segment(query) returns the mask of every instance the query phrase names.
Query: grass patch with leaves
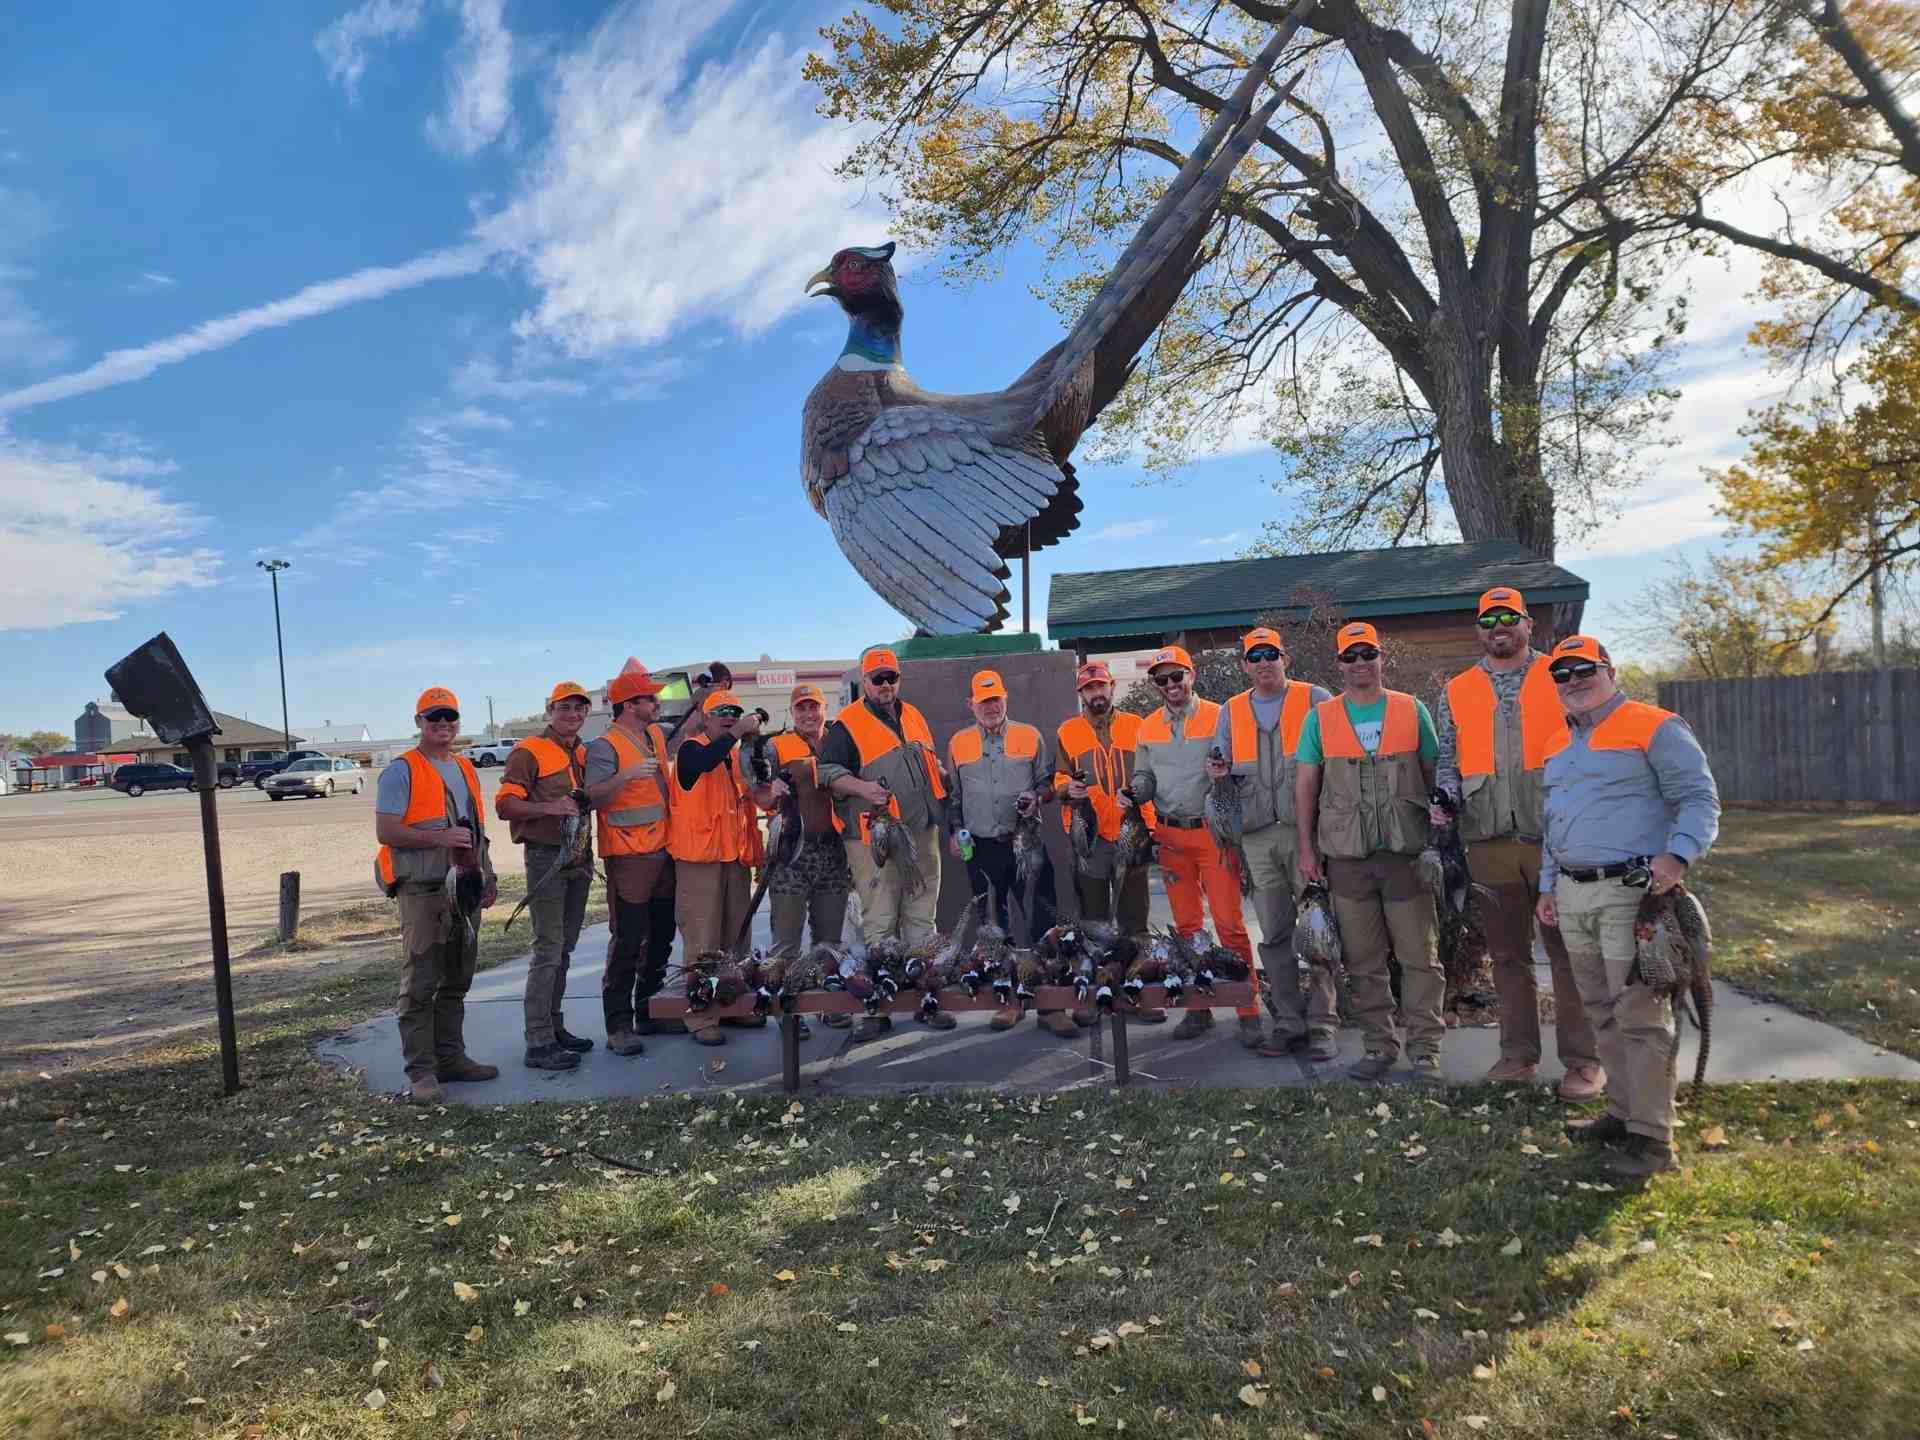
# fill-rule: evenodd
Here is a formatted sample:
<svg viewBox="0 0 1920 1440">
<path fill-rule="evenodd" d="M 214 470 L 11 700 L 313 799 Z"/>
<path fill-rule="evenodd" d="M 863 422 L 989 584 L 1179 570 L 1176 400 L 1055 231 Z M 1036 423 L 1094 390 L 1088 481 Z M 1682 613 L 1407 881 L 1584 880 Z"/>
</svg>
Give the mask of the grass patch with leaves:
<svg viewBox="0 0 1920 1440">
<path fill-rule="evenodd" d="M 1830 1022 L 1888 1049 L 1920 1059 L 1920 837 L 1920 816 L 1732 809 L 1724 815 L 1722 834 L 1696 878 L 1715 930 L 1714 968 L 1716 976 Z"/>
</svg>

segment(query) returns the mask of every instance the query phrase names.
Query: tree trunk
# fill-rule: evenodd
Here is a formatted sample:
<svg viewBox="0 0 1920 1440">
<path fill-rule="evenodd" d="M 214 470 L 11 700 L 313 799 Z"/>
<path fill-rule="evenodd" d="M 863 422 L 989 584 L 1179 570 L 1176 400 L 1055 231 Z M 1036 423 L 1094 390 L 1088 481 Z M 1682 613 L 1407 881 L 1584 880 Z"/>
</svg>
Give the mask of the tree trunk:
<svg viewBox="0 0 1920 1440">
<path fill-rule="evenodd" d="M 1433 401 L 1448 497 L 1463 538 L 1470 542 L 1510 537 L 1500 483 L 1501 458 L 1494 430 L 1489 384 L 1492 367 L 1492 347 L 1482 322 L 1470 313 L 1472 307 L 1455 304 L 1437 310 L 1424 345 L 1434 378 Z"/>
</svg>

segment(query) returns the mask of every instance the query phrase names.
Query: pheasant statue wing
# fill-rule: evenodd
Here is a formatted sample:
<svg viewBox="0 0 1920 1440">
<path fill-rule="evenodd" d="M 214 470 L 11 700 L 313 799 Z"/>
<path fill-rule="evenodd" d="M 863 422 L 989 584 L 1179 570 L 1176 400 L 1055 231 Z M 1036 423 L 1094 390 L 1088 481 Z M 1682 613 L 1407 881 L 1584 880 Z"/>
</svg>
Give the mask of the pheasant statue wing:
<svg viewBox="0 0 1920 1440">
<path fill-rule="evenodd" d="M 993 627 L 1006 617 L 1008 568 L 995 547 L 1001 535 L 1046 511 L 1065 482 L 1061 471 L 1034 440 L 997 438 L 991 425 L 960 411 L 931 404 L 881 408 L 845 452 L 845 473 L 824 492 L 825 513 L 842 552 L 877 593 L 932 634 L 962 634 Z"/>
</svg>

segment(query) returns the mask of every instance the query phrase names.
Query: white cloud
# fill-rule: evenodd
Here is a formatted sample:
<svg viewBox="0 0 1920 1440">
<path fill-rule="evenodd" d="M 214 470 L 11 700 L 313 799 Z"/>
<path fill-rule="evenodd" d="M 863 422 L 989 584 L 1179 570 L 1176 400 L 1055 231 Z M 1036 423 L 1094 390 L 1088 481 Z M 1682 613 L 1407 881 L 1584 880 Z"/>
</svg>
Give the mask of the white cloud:
<svg viewBox="0 0 1920 1440">
<path fill-rule="evenodd" d="M 279 327 L 440 279 L 474 274 L 487 263 L 485 250 L 470 244 L 436 251 L 396 266 L 369 267 L 340 278 L 311 285 L 285 299 L 225 315 L 151 344 L 112 352 L 86 369 L 0 394 L 0 415 L 146 378 L 160 368 L 206 352 L 221 349 L 262 330 Z"/>
<path fill-rule="evenodd" d="M 188 506 L 167 499 L 155 488 L 110 476 L 125 466 L 126 456 L 29 445 L 0 432 L 0 587 L 0 630 L 43 629 L 117 618 L 126 607 L 182 590 L 217 584 L 222 559 L 215 550 L 186 543 L 206 522 Z"/>
<path fill-rule="evenodd" d="M 71 353 L 71 343 L 52 326 L 29 301 L 24 288 L 34 273 L 24 262 L 37 252 L 57 228 L 52 210 L 30 192 L 0 184 L 0 216 L 6 217 L 0 228 L 0 371 L 41 369 L 64 362 Z"/>
<path fill-rule="evenodd" d="M 469 404 L 458 410 L 434 417 L 430 422 L 445 430 L 479 430 L 508 431 L 514 428 L 514 422 L 507 417 Z"/>
<path fill-rule="evenodd" d="M 449 61 L 448 96 L 444 110 L 428 121 L 428 138 L 442 149 L 461 156 L 473 156 L 499 138 L 510 122 L 513 39 L 503 22 L 503 0 L 459 0 L 461 37 Z"/>
<path fill-rule="evenodd" d="M 1236 530 L 1213 536 L 1201 537 L 1193 543 L 1197 548 L 1216 547 L 1223 547 L 1237 543 L 1246 538 L 1246 532 Z"/>
<path fill-rule="evenodd" d="M 1117 541 L 1141 538 L 1164 529 L 1167 522 L 1159 518 L 1146 518 L 1111 523 L 1083 538 L 1088 541 Z"/>
<path fill-rule="evenodd" d="M 534 398 L 584 395 L 590 387 L 583 381 L 566 377 L 523 374 L 503 375 L 499 366 L 492 361 L 476 358 L 460 368 L 451 379 L 454 393 L 464 398 L 521 401 Z"/>
<path fill-rule="evenodd" d="M 326 27 L 315 38 L 315 47 L 325 61 L 330 78 L 344 89 L 350 102 L 357 99 L 358 87 L 373 49 L 382 42 L 412 35 L 422 26 L 425 10 L 425 0 L 368 0 Z"/>
<path fill-rule="evenodd" d="M 843 244 L 880 233 L 886 220 L 877 201 L 853 203 L 831 172 L 855 139 L 850 127 L 815 116 L 815 97 L 799 77 L 804 53 L 772 34 L 756 46 L 689 70 L 692 54 L 733 7 L 727 3 L 677 5 L 660 2 L 620 6 L 577 50 L 556 62 L 545 101 L 552 113 L 551 137 L 527 181 L 505 210 L 481 225 L 482 236 L 522 260 L 541 295 L 516 328 L 578 356 L 658 342 L 699 316 L 723 316 L 738 333 L 758 333 L 804 303 L 802 280 Z"/>
</svg>

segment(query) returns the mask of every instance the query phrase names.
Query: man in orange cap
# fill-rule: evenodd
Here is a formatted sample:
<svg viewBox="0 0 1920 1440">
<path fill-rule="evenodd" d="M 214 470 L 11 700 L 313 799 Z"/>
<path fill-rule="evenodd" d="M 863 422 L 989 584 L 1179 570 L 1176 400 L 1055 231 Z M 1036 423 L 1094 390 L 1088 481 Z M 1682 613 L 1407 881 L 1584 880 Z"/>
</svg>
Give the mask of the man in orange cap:
<svg viewBox="0 0 1920 1440">
<path fill-rule="evenodd" d="M 672 894 L 672 860 L 668 849 L 671 790 L 666 773 L 666 736 L 656 720 L 661 685 L 636 663 L 607 686 L 613 721 L 606 732 L 587 746 L 585 780 L 589 802 L 598 816 L 598 841 L 608 883 L 610 935 L 602 984 L 603 1015 L 609 1051 L 622 1057 L 643 1053 L 642 1035 L 654 1033 L 646 1002 L 661 989 L 665 970 L 649 963 L 660 950 L 650 944 L 652 901 L 663 889 Z"/>
<path fill-rule="evenodd" d="M 703 698 L 697 732 L 690 729 L 673 754 L 677 790 L 670 808 L 670 844 L 676 868 L 676 909 L 686 961 L 739 952 L 739 936 L 750 903 L 752 858 L 758 835 L 752 785 L 743 766 L 739 743 L 760 731 L 761 714 L 747 710 L 731 689 L 713 689 Z M 725 1043 L 717 1021 L 689 1013 L 688 1035 L 703 1046 Z"/>
<path fill-rule="evenodd" d="M 993 922 L 1009 932 L 1017 945 L 1029 946 L 1053 923 L 1055 874 L 1043 847 L 1030 893 L 1018 880 L 1014 845 L 1015 829 L 1035 815 L 1052 790 L 1041 732 L 1035 726 L 1009 720 L 1007 687 L 997 670 L 983 669 L 971 676 L 970 707 L 977 723 L 957 731 L 948 744 L 957 804 L 948 855 L 965 861 L 974 902 L 985 912 L 990 902 Z M 1042 1014 L 1039 1022 L 1057 1034 L 1074 1035 L 1074 1026 L 1063 1011 Z M 1021 1006 L 1001 1006 L 990 1023 L 996 1029 L 1010 1029 L 1022 1016 Z M 1019 896 L 1022 933 L 1012 930 L 1010 900 Z M 971 844 L 971 859 L 965 857 L 960 834 L 964 830 Z M 951 1029 L 952 1016 L 939 1014 Z"/>
<path fill-rule="evenodd" d="M 795 686 L 788 699 L 793 728 L 773 738 L 774 757 L 782 779 L 793 790 L 802 828 L 802 845 L 792 865 L 776 867 L 768 879 L 772 942 L 770 957 L 791 958 L 800 955 L 804 933 L 810 925 L 812 943 L 841 944 L 852 883 L 845 842 L 833 821 L 832 796 L 818 780 L 819 755 L 826 728 L 826 695 L 817 685 L 803 683 Z M 844 1028 L 851 1024 L 850 1016 L 829 1013 L 821 1018 L 829 1027 Z M 768 786 L 763 803 L 777 804 Z"/>
<path fill-rule="evenodd" d="M 1547 759 L 1544 840 L 1537 916 L 1542 925 L 1559 928 L 1609 1076 L 1605 1114 L 1567 1127 L 1574 1139 L 1622 1147 L 1606 1161 L 1610 1169 L 1634 1179 L 1677 1168 L 1672 1146 L 1678 1034 L 1671 998 L 1636 978 L 1636 919 L 1645 893 L 1664 894 L 1683 882 L 1690 864 L 1706 853 L 1717 836 L 1720 804 L 1708 761 L 1687 723 L 1676 714 L 1621 694 L 1608 651 L 1594 636 L 1576 635 L 1560 642 L 1549 655 L 1549 673 L 1568 716 L 1567 738 Z"/>
<path fill-rule="evenodd" d="M 1091 802 L 1099 830 L 1093 855 L 1073 868 L 1080 918 L 1090 921 L 1114 921 L 1127 934 L 1142 934 L 1147 930 L 1149 908 L 1148 867 L 1137 868 L 1120 888 L 1113 854 L 1123 808 L 1117 794 L 1133 780 L 1140 717 L 1113 709 L 1114 680 L 1107 663 L 1090 659 L 1075 671 L 1080 711 L 1057 728 L 1055 790 L 1065 795 L 1061 822 L 1071 831 L 1073 805 L 1084 799 Z M 1130 1017 L 1164 1020 L 1164 1012 L 1128 1010 Z M 1076 1012 L 1076 1023 L 1092 1024 L 1091 1011 Z M 1144 814 L 1151 825 L 1151 808 Z"/>
<path fill-rule="evenodd" d="M 1287 645 L 1277 630 L 1258 626 L 1243 636 L 1241 666 L 1252 685 L 1221 706 L 1213 739 L 1214 758 L 1207 760 L 1207 776 L 1215 783 L 1231 776 L 1239 792 L 1243 829 L 1242 850 L 1249 864 L 1253 903 L 1261 931 L 1260 951 L 1268 1007 L 1274 1018 L 1273 1034 L 1259 1052 L 1270 1058 L 1302 1054 L 1317 1062 L 1337 1059 L 1338 1012 L 1333 977 L 1318 966 L 1308 968 L 1309 994 L 1302 994 L 1292 941 L 1296 912 L 1295 884 L 1297 752 L 1300 734 L 1314 706 L 1331 697 L 1325 689 L 1287 678 Z"/>
<path fill-rule="evenodd" d="M 524 739 L 510 752 L 496 796 L 497 811 L 509 822 L 512 839 L 523 846 L 534 940 L 524 1003 L 525 1065 L 535 1069 L 570 1070 L 594 1042 L 569 1032 L 562 1021 L 566 976 L 582 925 L 593 873 L 591 840 L 571 852 L 567 847 L 568 822 L 586 826 L 588 805 L 585 787 L 586 748 L 577 739 L 593 704 L 590 695 L 576 682 L 562 681 L 552 689 L 546 707 L 547 726 L 539 735 Z"/>
<path fill-rule="evenodd" d="M 451 870 L 481 873 L 481 907 L 493 905 L 497 888 L 484 828 L 485 810 L 480 779 L 470 762 L 450 750 L 460 728 L 459 702 L 451 690 L 436 685 L 420 693 L 414 718 L 420 734 L 419 744 L 390 763 L 379 777 L 376 796 L 376 878 L 383 892 L 397 900 L 402 926 L 403 971 L 397 1017 L 411 1103 L 436 1104 L 444 1098 L 442 1083 L 484 1081 L 498 1077 L 498 1067 L 473 1060 L 464 1051 L 464 1008 L 477 960 L 477 931 L 452 906 L 446 881 Z"/>
<path fill-rule="evenodd" d="M 1360 621 L 1340 627 L 1335 642 L 1344 692 L 1313 707 L 1299 739 L 1296 808 L 1301 879 L 1328 884 L 1366 1054 L 1349 1072 L 1354 1079 L 1379 1082 L 1392 1072 L 1401 1052 L 1389 975 L 1389 955 L 1401 964 L 1401 1007 L 1415 1080 L 1442 1085 L 1439 1062 L 1445 982 L 1437 954 L 1435 903 L 1421 876 L 1417 859 L 1425 846 L 1437 740 L 1427 707 L 1409 694 L 1384 688 L 1380 638 L 1372 625 Z"/>
<path fill-rule="evenodd" d="M 1131 789 L 1135 802 L 1156 804 L 1155 830 L 1164 885 L 1177 930 L 1189 939 L 1201 932 L 1203 894 L 1220 944 L 1245 957 L 1257 992 L 1258 971 L 1244 923 L 1237 876 L 1216 845 L 1203 817 L 1208 783 L 1206 764 L 1222 707 L 1193 693 L 1194 665 L 1187 650 L 1172 645 L 1154 653 L 1149 663 L 1149 680 L 1161 693 L 1163 704 L 1143 721 L 1137 733 L 1137 766 Z M 1264 1042 L 1258 1003 L 1237 1009 L 1241 1043 L 1253 1049 Z M 1214 1022 L 1210 1009 L 1190 1007 L 1173 1033 L 1174 1038 L 1193 1038 L 1210 1030 Z"/>
<path fill-rule="evenodd" d="M 1430 817 L 1437 826 L 1458 823 L 1472 877 L 1488 903 L 1475 903 L 1487 941 L 1500 1008 L 1501 1057 L 1484 1078 L 1487 1083 L 1532 1083 L 1542 1053 L 1532 944 L 1544 829 L 1545 759 L 1566 740 L 1565 713 L 1548 672 L 1548 657 L 1531 649 L 1532 622 L 1521 591 L 1498 585 L 1480 596 L 1476 628 L 1483 654 L 1478 663 L 1449 680 L 1439 707 L 1437 785 L 1451 798 L 1451 807 L 1433 806 Z M 1605 1090 L 1606 1077 L 1560 934 L 1551 928 L 1542 931 L 1554 989 L 1557 1054 L 1565 1070 L 1558 1092 L 1563 1101 L 1591 1101 Z"/>
<path fill-rule="evenodd" d="M 901 664 L 890 647 L 873 647 L 861 657 L 861 697 L 844 708 L 826 730 L 819 761 L 820 779 L 836 796 L 835 823 L 847 840 L 850 865 L 862 903 L 862 937 L 868 944 L 893 935 L 910 945 L 932 938 L 942 868 L 938 821 L 948 795 L 933 737 L 920 710 L 901 698 Z M 891 813 L 914 840 L 916 863 L 924 882 L 917 892 L 908 894 L 906 867 L 896 862 L 882 870 L 874 864 L 868 844 L 871 814 L 881 808 Z M 891 1018 L 883 1014 L 864 1018 L 853 1038 L 873 1039 L 891 1028 Z"/>
</svg>

